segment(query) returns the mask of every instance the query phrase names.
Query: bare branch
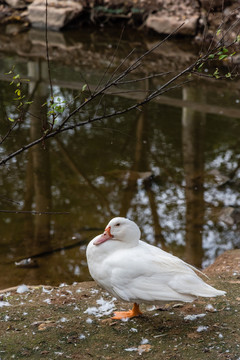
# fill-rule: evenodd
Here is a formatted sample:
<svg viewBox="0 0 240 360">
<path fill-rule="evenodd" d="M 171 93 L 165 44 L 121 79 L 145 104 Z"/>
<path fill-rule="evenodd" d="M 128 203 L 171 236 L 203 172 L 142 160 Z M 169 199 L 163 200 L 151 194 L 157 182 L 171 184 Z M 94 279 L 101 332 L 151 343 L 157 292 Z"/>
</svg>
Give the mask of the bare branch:
<svg viewBox="0 0 240 360">
<path fill-rule="evenodd" d="M 189 82 L 189 80 L 183 81 L 179 84 L 175 84 L 178 80 L 187 74 L 196 72 L 201 64 L 201 66 L 209 60 L 209 56 L 216 56 L 219 50 L 222 47 L 221 40 L 215 45 L 210 46 L 205 54 L 195 60 L 196 61 L 174 76 L 165 83 L 155 90 L 144 91 L 147 95 L 145 98 L 124 109 L 112 111 L 111 113 L 105 113 L 98 115 L 96 114 L 99 109 L 101 103 L 104 96 L 109 93 L 109 90 L 122 85 L 151 78 L 162 74 L 151 75 L 137 80 L 125 80 L 128 75 L 131 74 L 142 65 L 142 60 L 164 43 L 178 31 L 184 24 L 184 23 L 174 31 L 150 49 L 137 58 L 124 70 L 119 74 L 117 74 L 118 71 L 125 62 L 130 56 L 132 52 L 126 57 L 114 71 L 109 80 L 100 89 L 98 85 L 94 93 L 90 93 L 90 96 L 76 108 L 67 115 L 59 126 L 54 131 L 53 126 L 50 130 L 50 132 L 46 133 L 38 139 L 30 143 L 25 145 L 16 151 L 8 155 L 0 161 L 1 166 L 11 159 L 28 149 L 40 143 L 61 133 L 95 122 L 114 117 L 123 115 L 128 112 L 134 110 L 139 110 L 140 107 L 166 92 Z M 68 125 L 68 121 L 76 114 L 82 112 L 86 106 L 98 97 L 100 98 L 94 116 L 93 116 L 87 120 Z M 222 39 L 229 32 L 227 31 L 222 35 Z M 225 47 L 228 47 L 234 44 L 234 41 Z M 109 66 L 105 73 L 106 74 L 109 68 Z M 115 54 L 114 52 L 113 59 L 114 59 Z"/>
<path fill-rule="evenodd" d="M 38 211 L 33 211 L 11 210 L 4 210 L 0 209 L 0 213 L 5 213 L 22 214 L 27 214 L 38 215 L 49 214 L 47 215 L 52 214 L 57 215 L 66 214 L 70 214 L 70 212 L 54 212 Z"/>
</svg>

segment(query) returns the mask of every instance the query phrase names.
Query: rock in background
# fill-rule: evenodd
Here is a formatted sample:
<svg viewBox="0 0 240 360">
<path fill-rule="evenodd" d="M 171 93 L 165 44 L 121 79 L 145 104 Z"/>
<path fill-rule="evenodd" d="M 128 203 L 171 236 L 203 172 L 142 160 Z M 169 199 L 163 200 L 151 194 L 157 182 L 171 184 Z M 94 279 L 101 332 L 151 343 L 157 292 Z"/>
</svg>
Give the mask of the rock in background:
<svg viewBox="0 0 240 360">
<path fill-rule="evenodd" d="M 49 1 L 47 15 L 47 20 L 48 28 L 52 30 L 59 30 L 63 28 L 68 24 L 74 19 L 78 17 L 81 13 L 84 7 L 80 3 L 72 1 L 59 0 Z M 40 0 L 36 0 L 28 7 L 29 13 L 28 18 L 33 27 L 40 28 L 44 28 L 46 23 L 46 8 L 45 1 Z M 17 0 L 15 1 L 21 1 Z"/>
<path fill-rule="evenodd" d="M 58 31 L 71 26 L 77 27 L 89 24 L 93 24 L 97 27 L 99 26 L 112 25 L 116 26 L 122 23 L 130 27 L 142 30 L 151 31 L 161 34 L 170 34 L 178 29 L 177 33 L 182 36 L 187 36 L 194 37 L 198 40 L 207 39 L 212 40 L 220 26 L 221 30 L 225 30 L 234 24 L 228 34 L 227 38 L 231 41 L 235 39 L 240 30 L 240 25 L 235 23 L 239 16 L 240 0 L 231 0 L 223 2 L 222 0 L 111 0 L 48 0 L 47 23 L 48 29 Z M 45 28 L 46 18 L 46 0 L 0 0 L 0 22 L 5 23 L 17 21 L 28 22 L 30 26 L 37 28 Z"/>
</svg>

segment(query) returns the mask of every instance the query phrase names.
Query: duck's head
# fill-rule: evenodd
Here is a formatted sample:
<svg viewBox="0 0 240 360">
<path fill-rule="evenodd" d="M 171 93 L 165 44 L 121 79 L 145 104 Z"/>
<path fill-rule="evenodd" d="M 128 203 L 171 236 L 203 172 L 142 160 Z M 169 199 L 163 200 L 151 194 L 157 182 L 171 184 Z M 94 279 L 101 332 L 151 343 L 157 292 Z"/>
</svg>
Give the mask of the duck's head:
<svg viewBox="0 0 240 360">
<path fill-rule="evenodd" d="M 128 244 L 135 244 L 139 241 L 141 234 L 139 227 L 132 221 L 126 218 L 122 217 L 114 217 L 108 224 L 105 229 L 104 233 L 98 237 L 96 239 L 93 244 L 98 245 L 108 240 L 114 240 L 124 242 Z"/>
</svg>

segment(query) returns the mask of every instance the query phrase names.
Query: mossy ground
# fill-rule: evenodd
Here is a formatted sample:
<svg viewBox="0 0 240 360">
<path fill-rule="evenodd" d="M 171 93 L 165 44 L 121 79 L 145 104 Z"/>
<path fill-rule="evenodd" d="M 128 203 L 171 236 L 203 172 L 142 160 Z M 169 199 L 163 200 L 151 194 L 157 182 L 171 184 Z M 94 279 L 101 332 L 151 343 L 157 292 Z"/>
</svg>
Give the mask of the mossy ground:
<svg viewBox="0 0 240 360">
<path fill-rule="evenodd" d="M 0 321 L 0 359 L 83 359 L 136 359 L 140 358 L 149 359 L 215 359 L 228 359 L 235 360 L 240 359 L 240 335 L 239 331 L 240 317 L 240 249 L 228 253 L 217 261 L 215 267 L 211 266 L 207 272 L 211 277 L 211 284 L 227 291 L 227 296 L 210 299 L 201 299 L 190 304 L 172 304 L 161 309 L 154 309 L 150 306 L 142 306 L 143 316 L 123 322 L 110 319 L 111 314 L 106 315 L 115 309 L 128 309 L 129 304 L 112 301 L 112 297 L 97 287 L 94 282 L 82 283 L 55 288 L 31 287 L 28 292 L 18 294 L 15 289 L 3 292 L 1 296 Z M 205 315 L 191 320 L 186 319 L 186 315 L 195 315 L 204 313 Z"/>
</svg>

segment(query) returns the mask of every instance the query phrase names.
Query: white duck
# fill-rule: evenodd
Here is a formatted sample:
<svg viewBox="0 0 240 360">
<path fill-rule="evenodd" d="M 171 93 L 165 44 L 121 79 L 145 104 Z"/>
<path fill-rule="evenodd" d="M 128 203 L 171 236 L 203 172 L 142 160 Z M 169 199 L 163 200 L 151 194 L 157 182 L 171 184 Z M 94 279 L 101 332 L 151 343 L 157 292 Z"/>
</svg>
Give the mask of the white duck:
<svg viewBox="0 0 240 360">
<path fill-rule="evenodd" d="M 164 301 L 178 301 L 191 302 L 199 296 L 204 297 L 213 297 L 226 294 L 225 292 L 218 290 L 207 284 L 195 273 L 197 269 L 178 258 L 164 251 L 159 248 L 148 244 L 140 240 L 141 233 L 139 227 L 131 220 L 121 217 L 116 217 L 111 220 L 107 226 L 103 234 L 96 236 L 89 244 L 87 248 L 87 258 L 90 274 L 97 283 L 120 300 L 134 303 L 133 309 L 125 312 L 116 312 L 113 319 L 117 319 L 128 318 L 140 315 L 139 304 L 146 303 L 157 304 Z"/>
</svg>

